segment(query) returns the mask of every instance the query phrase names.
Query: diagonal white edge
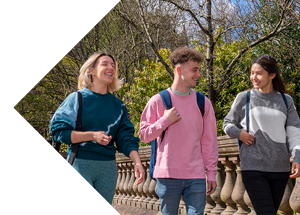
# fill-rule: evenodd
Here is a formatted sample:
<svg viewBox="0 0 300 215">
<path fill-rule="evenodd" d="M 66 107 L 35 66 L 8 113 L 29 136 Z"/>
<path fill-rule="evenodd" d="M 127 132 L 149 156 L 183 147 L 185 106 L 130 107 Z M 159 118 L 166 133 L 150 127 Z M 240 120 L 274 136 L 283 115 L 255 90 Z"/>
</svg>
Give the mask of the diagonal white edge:
<svg viewBox="0 0 300 215">
<path fill-rule="evenodd" d="M 105 16 L 107 12 L 117 4 L 118 0 L 103 1 L 97 0 L 59 0 L 46 1 L 30 0 L 25 1 L 18 0 L 14 1 L 1 1 L 0 6 L 1 10 L 0 17 L 1 26 L 0 43 L 1 82 L 0 139 L 0 193 L 1 201 L 0 214 L 10 215 L 21 214 L 41 215 L 80 214 L 107 214 L 111 215 L 118 214 L 64 159 L 57 154 L 35 130 L 14 108 L 17 103 L 58 63 L 61 58 Z"/>
</svg>

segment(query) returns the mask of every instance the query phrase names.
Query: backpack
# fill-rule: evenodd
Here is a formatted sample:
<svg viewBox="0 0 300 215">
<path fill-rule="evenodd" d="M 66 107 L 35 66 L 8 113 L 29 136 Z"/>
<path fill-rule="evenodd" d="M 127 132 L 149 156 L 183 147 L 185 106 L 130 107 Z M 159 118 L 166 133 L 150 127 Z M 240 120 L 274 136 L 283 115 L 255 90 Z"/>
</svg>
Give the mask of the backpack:
<svg viewBox="0 0 300 215">
<path fill-rule="evenodd" d="M 82 129 L 81 125 L 82 109 L 82 95 L 80 91 L 77 91 L 79 106 L 77 114 L 76 125 L 75 130 L 77 131 L 81 131 Z M 72 165 L 77 154 L 78 150 L 80 144 L 79 143 L 77 144 L 71 144 L 68 149 L 68 159 L 67 157 L 68 163 Z M 55 142 L 53 136 L 52 137 L 52 148 L 53 146 L 58 153 L 62 144 L 59 142 Z"/>
<path fill-rule="evenodd" d="M 250 92 L 252 91 L 247 91 L 247 95 L 246 108 L 246 128 L 248 134 L 249 132 L 249 110 L 250 96 Z M 285 93 L 282 93 L 280 92 L 283 99 L 287 108 L 288 108 L 288 106 L 286 98 L 284 94 Z M 240 149 L 243 142 L 241 140 L 237 139 L 238 144 L 238 148 Z"/>
<path fill-rule="evenodd" d="M 149 174 L 151 179 L 155 180 L 157 179 L 153 178 L 153 174 L 156 162 L 157 141 L 157 140 L 158 139 L 155 139 L 151 141 L 151 154 L 150 161 Z M 166 89 L 159 92 L 159 93 L 163 101 L 164 105 L 166 109 L 167 110 L 172 108 L 172 103 L 171 98 L 169 93 Z M 196 90 L 197 98 L 197 103 L 201 113 L 202 117 L 204 116 L 205 112 L 205 96 L 201 93 L 197 91 Z M 161 140 L 162 143 L 165 133 L 165 129 L 162 133 Z"/>
</svg>

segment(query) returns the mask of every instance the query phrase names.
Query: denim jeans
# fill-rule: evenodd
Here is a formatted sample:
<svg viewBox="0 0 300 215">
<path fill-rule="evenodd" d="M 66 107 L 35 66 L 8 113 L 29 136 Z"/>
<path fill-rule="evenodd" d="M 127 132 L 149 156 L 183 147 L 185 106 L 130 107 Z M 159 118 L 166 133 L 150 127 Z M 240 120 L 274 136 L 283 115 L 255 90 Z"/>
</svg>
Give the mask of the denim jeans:
<svg viewBox="0 0 300 215">
<path fill-rule="evenodd" d="M 157 178 L 157 188 L 156 192 L 160 199 L 161 205 L 161 210 L 163 215 L 178 215 L 179 203 L 182 195 L 186 206 L 187 215 L 203 215 L 206 202 L 206 179 L 184 179 L 162 178 Z"/>
</svg>

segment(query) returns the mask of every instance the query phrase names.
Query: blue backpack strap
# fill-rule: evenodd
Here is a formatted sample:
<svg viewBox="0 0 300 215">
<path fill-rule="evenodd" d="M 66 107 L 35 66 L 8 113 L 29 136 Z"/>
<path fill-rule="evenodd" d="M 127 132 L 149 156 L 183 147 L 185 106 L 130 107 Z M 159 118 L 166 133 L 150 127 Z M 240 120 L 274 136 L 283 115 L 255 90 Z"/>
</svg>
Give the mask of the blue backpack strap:
<svg viewBox="0 0 300 215">
<path fill-rule="evenodd" d="M 285 93 L 280 92 L 283 99 L 287 108 L 288 108 L 288 106 L 286 98 L 284 94 Z"/>
<path fill-rule="evenodd" d="M 156 161 L 157 142 L 157 139 L 151 141 L 151 152 L 150 161 L 149 172 L 150 178 L 154 179 L 155 181 L 155 178 L 153 178 L 153 174 Z M 169 92 L 165 89 L 160 92 L 159 93 L 161 97 L 165 107 L 167 110 L 172 108 L 172 104 L 171 99 Z M 163 140 L 165 133 L 165 129 L 162 133 L 162 137 L 161 141 Z"/>
<path fill-rule="evenodd" d="M 162 99 L 166 109 L 167 110 L 172 108 L 172 104 L 170 95 L 168 91 L 167 90 L 166 88 L 165 90 L 163 90 L 160 92 L 159 93 Z"/>
<path fill-rule="evenodd" d="M 201 93 L 197 91 L 196 90 L 197 98 L 197 103 L 202 115 L 202 117 L 204 116 L 205 112 L 205 96 Z"/>
</svg>

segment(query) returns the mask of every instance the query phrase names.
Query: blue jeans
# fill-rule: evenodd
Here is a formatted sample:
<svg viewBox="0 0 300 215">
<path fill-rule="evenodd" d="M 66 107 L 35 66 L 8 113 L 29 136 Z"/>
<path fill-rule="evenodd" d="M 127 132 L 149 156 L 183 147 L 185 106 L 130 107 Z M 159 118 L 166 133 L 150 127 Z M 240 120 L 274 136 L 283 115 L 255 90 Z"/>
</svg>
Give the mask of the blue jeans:
<svg viewBox="0 0 300 215">
<path fill-rule="evenodd" d="M 203 215 L 206 202 L 206 179 L 184 179 L 162 178 L 157 178 L 157 188 L 156 192 L 160 199 L 161 205 L 161 210 L 164 215 L 178 215 L 179 203 L 182 195 L 186 206 L 187 215 Z"/>
</svg>

